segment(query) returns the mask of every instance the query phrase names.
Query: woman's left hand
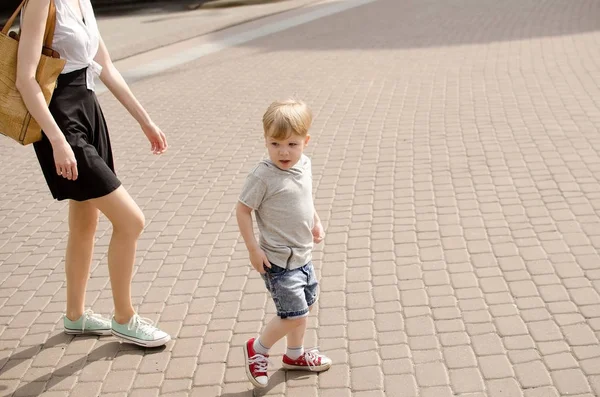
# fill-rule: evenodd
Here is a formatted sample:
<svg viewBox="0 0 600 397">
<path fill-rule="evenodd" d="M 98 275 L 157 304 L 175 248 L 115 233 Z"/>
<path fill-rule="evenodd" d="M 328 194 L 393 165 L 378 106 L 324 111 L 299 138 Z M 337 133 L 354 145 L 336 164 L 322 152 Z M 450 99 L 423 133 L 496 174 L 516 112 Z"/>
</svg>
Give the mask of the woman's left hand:
<svg viewBox="0 0 600 397">
<path fill-rule="evenodd" d="M 150 124 L 142 126 L 142 130 L 151 144 L 151 151 L 155 154 L 162 154 L 167 150 L 168 146 L 166 136 L 158 126 L 152 122 Z"/>
</svg>

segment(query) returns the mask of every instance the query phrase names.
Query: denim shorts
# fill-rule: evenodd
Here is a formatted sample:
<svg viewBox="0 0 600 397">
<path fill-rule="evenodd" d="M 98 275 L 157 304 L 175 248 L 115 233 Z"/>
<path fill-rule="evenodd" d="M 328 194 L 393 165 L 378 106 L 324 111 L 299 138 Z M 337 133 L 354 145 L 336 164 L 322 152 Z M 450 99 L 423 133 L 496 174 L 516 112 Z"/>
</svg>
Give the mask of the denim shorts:
<svg viewBox="0 0 600 397">
<path fill-rule="evenodd" d="M 310 262 L 299 268 L 288 270 L 272 264 L 270 268 L 265 267 L 266 272 L 262 274 L 265 284 L 273 299 L 277 312 L 277 316 L 283 319 L 303 317 L 308 315 L 309 309 L 316 301 L 318 296 L 318 282 L 315 276 L 314 270 L 312 262 Z"/>
</svg>

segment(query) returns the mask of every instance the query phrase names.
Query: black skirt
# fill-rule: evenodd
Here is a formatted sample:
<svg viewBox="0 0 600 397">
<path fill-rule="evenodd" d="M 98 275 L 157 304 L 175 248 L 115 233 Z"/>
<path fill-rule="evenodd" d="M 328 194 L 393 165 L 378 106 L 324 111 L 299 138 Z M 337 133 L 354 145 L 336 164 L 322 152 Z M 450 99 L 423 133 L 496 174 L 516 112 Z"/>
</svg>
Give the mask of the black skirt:
<svg viewBox="0 0 600 397">
<path fill-rule="evenodd" d="M 104 196 L 116 190 L 121 184 L 115 173 L 112 151 L 106 123 L 96 96 L 94 92 L 87 89 L 86 82 L 86 68 L 60 75 L 49 107 L 50 111 L 73 150 L 77 162 L 78 180 L 71 181 L 57 174 L 53 156 L 52 146 L 44 133 L 41 141 L 34 143 L 35 151 L 52 196 L 58 200 L 72 199 L 78 201 L 83 201 Z"/>
</svg>

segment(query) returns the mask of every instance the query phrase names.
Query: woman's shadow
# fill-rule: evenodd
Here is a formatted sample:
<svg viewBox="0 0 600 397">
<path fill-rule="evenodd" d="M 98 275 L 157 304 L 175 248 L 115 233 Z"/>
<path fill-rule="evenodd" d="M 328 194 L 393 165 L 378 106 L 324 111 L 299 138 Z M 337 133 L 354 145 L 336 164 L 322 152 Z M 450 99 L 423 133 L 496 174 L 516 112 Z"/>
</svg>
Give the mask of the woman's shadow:
<svg viewBox="0 0 600 397">
<path fill-rule="evenodd" d="M 130 348 L 123 349 L 120 341 L 112 341 L 111 342 L 103 343 L 86 355 L 59 368 L 54 369 L 32 380 L 10 392 L 11 395 L 24 395 L 33 396 L 42 394 L 45 391 L 55 386 L 70 376 L 83 369 L 88 365 L 97 361 L 104 360 L 113 360 L 118 353 L 133 354 L 140 354 L 140 349 Z M 74 337 L 61 332 L 50 337 L 45 343 L 36 345 L 9 356 L 5 363 L 0 368 L 0 375 L 23 363 L 26 360 L 34 358 L 45 350 L 56 347 L 63 346 L 65 349 Z M 162 347 L 153 349 L 145 349 L 141 350 L 144 355 L 156 353 L 163 351 L 166 347 Z M 78 336 L 77 339 L 96 339 L 96 336 Z M 6 386 L 0 386 L 0 391 L 4 391 L 8 389 Z M 104 339 L 100 336 L 100 340 Z"/>
</svg>

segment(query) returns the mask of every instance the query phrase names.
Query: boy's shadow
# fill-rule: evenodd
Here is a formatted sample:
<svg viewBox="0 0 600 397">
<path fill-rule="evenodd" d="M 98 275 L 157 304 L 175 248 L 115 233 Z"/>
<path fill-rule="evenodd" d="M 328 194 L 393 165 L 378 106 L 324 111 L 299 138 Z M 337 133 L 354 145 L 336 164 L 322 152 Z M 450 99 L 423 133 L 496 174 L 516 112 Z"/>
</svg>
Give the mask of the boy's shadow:
<svg viewBox="0 0 600 397">
<path fill-rule="evenodd" d="M 270 391 L 288 380 L 299 379 L 305 379 L 312 376 L 316 376 L 319 375 L 308 371 L 287 371 L 281 368 L 270 376 L 269 382 L 267 387 L 262 389 L 258 388 L 255 388 L 240 392 L 226 393 L 220 395 L 219 397 L 258 397 L 263 396 L 270 392 Z M 252 386 L 248 381 L 248 387 L 251 388 Z"/>
<path fill-rule="evenodd" d="M 79 359 L 68 363 L 62 367 L 54 369 L 50 369 L 48 373 L 28 382 L 10 393 L 13 395 L 22 395 L 35 396 L 39 395 L 60 383 L 68 377 L 83 369 L 88 365 L 94 362 L 102 360 L 112 360 L 116 357 L 117 353 L 134 354 L 139 354 L 140 350 L 133 348 L 121 349 L 121 342 L 117 341 L 112 341 L 101 345 Z M 61 332 L 50 337 L 45 343 L 33 346 L 10 356 L 5 363 L 0 368 L 0 375 L 5 372 L 21 364 L 24 360 L 31 359 L 45 350 L 53 347 L 62 346 L 66 347 L 72 341 L 74 337 Z M 159 348 L 147 349 L 140 348 L 144 355 L 151 354 L 163 351 L 166 348 L 163 346 Z M 77 336 L 78 339 L 89 338 L 99 338 L 95 336 Z M 40 390 L 40 384 L 45 384 L 43 390 Z M 0 390 L 7 389 L 5 386 L 0 386 Z"/>
</svg>

